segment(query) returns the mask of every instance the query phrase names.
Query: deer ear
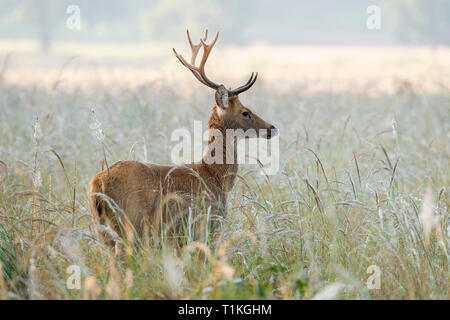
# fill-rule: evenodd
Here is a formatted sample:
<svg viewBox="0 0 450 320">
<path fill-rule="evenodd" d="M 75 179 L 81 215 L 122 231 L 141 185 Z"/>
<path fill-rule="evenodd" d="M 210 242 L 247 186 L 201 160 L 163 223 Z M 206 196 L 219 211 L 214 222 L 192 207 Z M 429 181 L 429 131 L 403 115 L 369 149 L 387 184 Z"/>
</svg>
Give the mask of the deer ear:
<svg viewBox="0 0 450 320">
<path fill-rule="evenodd" d="M 216 104 L 221 108 L 226 109 L 228 106 L 228 91 L 225 87 L 224 85 L 220 85 L 216 91 L 215 96 Z"/>
</svg>

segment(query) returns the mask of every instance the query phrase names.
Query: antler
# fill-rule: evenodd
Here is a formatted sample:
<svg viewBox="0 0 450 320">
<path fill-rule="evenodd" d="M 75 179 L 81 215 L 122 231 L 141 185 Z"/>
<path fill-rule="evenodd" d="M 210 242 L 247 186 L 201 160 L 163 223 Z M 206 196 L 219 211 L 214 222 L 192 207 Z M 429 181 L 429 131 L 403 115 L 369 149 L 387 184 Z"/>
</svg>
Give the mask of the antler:
<svg viewBox="0 0 450 320">
<path fill-rule="evenodd" d="M 211 51 L 217 40 L 220 32 L 217 32 L 215 37 L 212 42 L 208 46 L 205 42 L 208 34 L 208 30 L 206 28 L 204 38 L 200 39 L 200 43 L 196 44 L 193 44 L 188 29 L 187 31 L 187 35 L 190 46 L 192 51 L 191 61 L 189 64 L 173 47 L 173 50 L 176 56 L 183 65 L 190 70 L 199 81 L 209 87 L 215 89 L 217 89 L 220 85 L 208 79 L 205 73 L 204 67 Z M 255 82 L 259 73 L 252 73 L 251 76 L 246 84 L 233 90 L 228 90 L 229 95 L 237 95 L 249 89 Z M 198 53 L 201 47 L 203 47 L 203 54 L 202 58 L 198 67 L 195 66 L 195 61 Z"/>
<path fill-rule="evenodd" d="M 252 87 L 256 80 L 258 76 L 258 72 L 255 73 L 255 74 L 252 72 L 251 76 L 247 83 L 244 85 L 233 90 L 229 90 L 229 94 L 232 95 L 237 95 L 247 90 L 251 87 Z"/>
<path fill-rule="evenodd" d="M 176 56 L 182 64 L 190 70 L 199 81 L 211 88 L 216 89 L 220 86 L 212 81 L 208 79 L 205 73 L 204 67 L 209 55 L 219 36 L 219 32 L 217 32 L 215 37 L 211 44 L 207 45 L 205 42 L 207 38 L 208 30 L 205 31 L 205 35 L 203 39 L 200 39 L 200 43 L 193 45 L 188 29 L 187 34 L 189 42 L 192 52 L 191 63 L 188 63 L 182 56 L 178 54 L 174 48 L 173 49 Z M 203 55 L 199 66 L 196 68 L 195 63 L 196 58 L 201 46 L 203 47 Z"/>
</svg>

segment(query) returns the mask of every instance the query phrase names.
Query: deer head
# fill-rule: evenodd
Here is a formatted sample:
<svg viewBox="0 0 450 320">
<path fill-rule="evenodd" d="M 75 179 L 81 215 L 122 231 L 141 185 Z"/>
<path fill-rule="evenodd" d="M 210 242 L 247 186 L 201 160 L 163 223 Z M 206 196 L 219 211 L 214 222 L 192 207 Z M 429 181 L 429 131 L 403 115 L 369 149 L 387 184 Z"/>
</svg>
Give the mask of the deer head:
<svg viewBox="0 0 450 320">
<path fill-rule="evenodd" d="M 190 70 L 197 79 L 205 85 L 215 90 L 215 97 L 217 112 L 223 119 L 226 129 L 242 129 L 246 131 L 250 129 L 254 130 L 258 137 L 260 132 L 265 132 L 262 137 L 269 139 L 273 136 L 278 134 L 278 129 L 261 118 L 240 102 L 238 95 L 246 91 L 252 87 L 258 77 L 258 73 L 252 73 L 250 78 L 247 83 L 233 90 L 227 88 L 222 84 L 218 84 L 207 77 L 205 71 L 205 65 L 210 53 L 218 38 L 220 32 L 217 32 L 215 37 L 209 45 L 205 43 L 208 33 L 207 29 L 203 38 L 198 44 L 193 44 L 188 29 L 187 36 L 192 52 L 190 64 L 179 54 L 173 49 L 176 56 L 183 65 Z M 196 58 L 201 47 L 203 50 L 203 54 L 199 66 L 195 66 Z"/>
</svg>

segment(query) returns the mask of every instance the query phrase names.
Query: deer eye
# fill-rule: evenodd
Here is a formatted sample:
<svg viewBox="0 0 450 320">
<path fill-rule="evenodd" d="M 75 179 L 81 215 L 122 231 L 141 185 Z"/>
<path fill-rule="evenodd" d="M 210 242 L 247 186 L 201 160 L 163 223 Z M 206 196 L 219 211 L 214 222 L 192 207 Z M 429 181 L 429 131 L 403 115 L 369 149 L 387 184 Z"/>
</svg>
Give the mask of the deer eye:
<svg viewBox="0 0 450 320">
<path fill-rule="evenodd" d="M 249 118 L 251 118 L 250 114 L 246 111 L 242 113 L 243 116 Z"/>
</svg>

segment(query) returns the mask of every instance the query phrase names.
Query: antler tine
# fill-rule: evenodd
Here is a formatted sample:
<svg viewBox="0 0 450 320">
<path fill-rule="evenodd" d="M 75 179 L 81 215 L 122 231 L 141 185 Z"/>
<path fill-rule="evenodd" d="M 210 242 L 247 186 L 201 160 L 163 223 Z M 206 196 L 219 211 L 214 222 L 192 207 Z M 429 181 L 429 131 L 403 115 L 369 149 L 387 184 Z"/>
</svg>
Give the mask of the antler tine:
<svg viewBox="0 0 450 320">
<path fill-rule="evenodd" d="M 219 32 L 217 33 L 215 38 L 210 45 L 206 45 L 205 43 L 208 34 L 208 30 L 206 28 L 204 38 L 200 39 L 200 43 L 194 45 L 190 36 L 189 30 L 187 30 L 187 35 L 190 46 L 192 51 L 191 61 L 190 65 L 180 54 L 178 54 L 174 48 L 173 50 L 176 56 L 183 65 L 190 70 L 199 81 L 204 84 L 214 89 L 218 89 L 219 85 L 208 79 L 204 71 L 204 66 L 211 50 L 217 40 Z M 197 55 L 199 51 L 203 45 L 204 52 L 199 67 L 195 67 L 195 62 Z"/>
<path fill-rule="evenodd" d="M 255 73 L 255 76 L 252 71 L 252 74 L 250 78 L 246 84 L 233 90 L 229 90 L 229 93 L 233 95 L 237 95 L 247 90 L 252 87 L 256 80 L 258 76 L 258 72 Z M 254 77 L 252 76 L 254 75 Z"/>
<path fill-rule="evenodd" d="M 189 43 L 191 47 L 191 50 L 194 46 L 191 39 L 190 34 L 188 28 L 186 31 Z"/>
<path fill-rule="evenodd" d="M 254 75 L 254 72 L 252 72 L 250 77 L 248 81 L 243 85 L 237 88 L 236 88 L 233 90 L 231 91 L 236 91 L 241 89 L 248 85 L 253 79 Z"/>
<path fill-rule="evenodd" d="M 173 50 L 176 56 L 181 63 L 192 72 L 195 77 L 203 84 L 208 86 L 208 84 L 203 80 L 198 72 L 191 68 L 191 65 L 187 63 L 183 57 L 177 53 L 175 49 L 173 47 Z"/>
<path fill-rule="evenodd" d="M 211 51 L 217 40 L 219 35 L 219 32 L 217 32 L 215 37 L 212 42 L 208 45 L 203 41 L 206 41 L 206 37 L 205 39 L 200 39 L 201 45 L 203 46 L 204 52 L 200 66 L 200 68 L 203 67 L 207 60 Z"/>
<path fill-rule="evenodd" d="M 215 37 L 212 42 L 208 45 L 205 43 L 206 39 L 200 39 L 204 51 L 202 59 L 200 63 L 199 70 L 198 70 L 200 74 L 204 81 L 208 83 L 208 85 L 216 89 L 220 86 L 219 85 L 212 81 L 208 79 L 205 72 L 204 67 L 211 51 L 215 44 L 218 38 L 219 34 L 219 32 L 217 32 Z"/>
<path fill-rule="evenodd" d="M 201 42 L 195 45 L 193 43 L 190 36 L 189 30 L 188 29 L 186 30 L 188 39 L 192 52 L 191 61 L 191 65 L 195 65 L 195 61 L 200 48 L 201 48 L 202 45 Z M 206 41 L 208 33 L 208 32 L 207 28 L 205 31 L 205 35 L 203 39 L 205 41 Z"/>
</svg>

